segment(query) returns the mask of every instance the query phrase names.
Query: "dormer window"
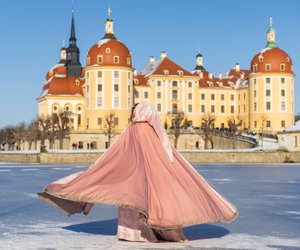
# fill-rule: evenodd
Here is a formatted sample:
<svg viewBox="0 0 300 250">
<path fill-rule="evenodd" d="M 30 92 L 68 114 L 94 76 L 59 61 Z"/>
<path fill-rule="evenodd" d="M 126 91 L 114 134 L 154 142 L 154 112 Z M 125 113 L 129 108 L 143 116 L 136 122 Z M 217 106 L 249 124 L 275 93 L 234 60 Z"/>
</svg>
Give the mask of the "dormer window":
<svg viewBox="0 0 300 250">
<path fill-rule="evenodd" d="M 127 58 L 127 65 L 130 65 L 131 63 L 131 57 L 129 55 Z"/>
<path fill-rule="evenodd" d="M 282 63 L 280 65 L 280 70 L 283 71 L 285 70 L 285 65 L 286 64 Z"/>
<path fill-rule="evenodd" d="M 290 62 L 290 58 L 288 57 L 286 57 L 286 62 Z"/>
<path fill-rule="evenodd" d="M 268 71 L 272 70 L 271 69 L 271 64 L 269 63 L 268 62 L 265 66 L 265 70 Z"/>
<path fill-rule="evenodd" d="M 169 71 L 167 70 L 162 71 L 164 72 L 165 76 L 169 76 Z"/>
<path fill-rule="evenodd" d="M 113 60 L 115 64 L 119 64 L 119 56 L 115 56 L 114 55 Z"/>
<path fill-rule="evenodd" d="M 183 71 L 181 70 L 176 71 L 178 72 L 179 76 L 183 76 Z"/>
<path fill-rule="evenodd" d="M 253 65 L 253 71 L 256 72 L 257 70 L 257 64 Z"/>
<path fill-rule="evenodd" d="M 89 65 L 90 63 L 90 57 L 91 56 L 87 55 L 86 60 L 86 64 Z"/>
<path fill-rule="evenodd" d="M 134 79 L 134 84 L 136 85 L 140 84 L 139 83 L 138 79 Z"/>
<path fill-rule="evenodd" d="M 80 85 L 80 82 L 77 78 L 75 82 L 77 86 Z"/>
<path fill-rule="evenodd" d="M 106 48 L 105 52 L 106 50 L 106 54 L 110 54 L 111 53 L 111 49 L 110 48 Z"/>
<path fill-rule="evenodd" d="M 259 57 L 259 62 L 263 62 L 263 56 L 261 54 Z"/>
<path fill-rule="evenodd" d="M 98 64 L 102 64 L 103 62 L 103 56 L 102 55 L 98 55 L 97 58 Z"/>
</svg>

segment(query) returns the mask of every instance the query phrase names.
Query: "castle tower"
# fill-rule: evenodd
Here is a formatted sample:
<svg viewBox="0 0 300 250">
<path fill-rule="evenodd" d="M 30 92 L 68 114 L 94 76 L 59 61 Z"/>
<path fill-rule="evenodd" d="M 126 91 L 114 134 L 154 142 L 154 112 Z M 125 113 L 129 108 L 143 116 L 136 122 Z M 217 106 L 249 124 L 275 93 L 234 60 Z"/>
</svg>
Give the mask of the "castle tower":
<svg viewBox="0 0 300 250">
<path fill-rule="evenodd" d="M 277 46 L 275 35 L 275 31 L 273 27 L 272 19 L 270 19 L 270 27 L 267 33 L 267 40 L 266 47 L 254 56 L 251 63 L 251 72 L 249 76 L 250 115 L 250 130 L 261 132 L 274 134 L 290 125 L 294 123 L 294 77 L 292 60 L 288 54 Z"/>
<path fill-rule="evenodd" d="M 79 49 L 76 44 L 77 38 L 76 40 L 75 29 L 74 14 L 74 10 L 72 10 L 72 11 L 71 32 L 69 40 L 69 45 L 67 49 L 66 48 L 67 61 L 66 59 L 67 75 L 70 76 L 81 76 L 82 74 L 82 69 L 80 61 L 80 53 Z"/>
<path fill-rule="evenodd" d="M 89 49 L 86 59 L 85 77 L 86 117 L 86 128 L 91 131 L 92 130 L 98 131 L 104 129 L 106 116 L 111 112 L 114 113 L 114 122 L 116 131 L 121 131 L 128 123 L 133 103 L 133 73 L 131 53 L 127 47 L 115 37 L 113 26 L 114 22 L 110 16 L 111 12 L 110 7 L 108 10 L 108 17 L 105 23 L 105 33 L 103 38 Z"/>
</svg>

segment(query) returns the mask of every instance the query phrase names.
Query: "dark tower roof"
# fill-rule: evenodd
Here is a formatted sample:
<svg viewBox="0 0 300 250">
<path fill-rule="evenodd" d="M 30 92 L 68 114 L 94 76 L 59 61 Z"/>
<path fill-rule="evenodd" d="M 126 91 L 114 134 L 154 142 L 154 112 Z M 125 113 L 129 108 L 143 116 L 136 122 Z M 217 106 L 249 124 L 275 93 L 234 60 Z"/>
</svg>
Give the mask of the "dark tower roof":
<svg viewBox="0 0 300 250">
<path fill-rule="evenodd" d="M 70 35 L 69 42 L 69 46 L 67 49 L 67 62 L 66 60 L 67 74 L 69 76 L 81 76 L 82 74 L 82 69 L 81 64 L 79 60 L 80 53 L 79 49 L 76 44 L 77 38 L 76 40 L 75 30 L 74 11 L 72 11 L 71 33 Z"/>
</svg>

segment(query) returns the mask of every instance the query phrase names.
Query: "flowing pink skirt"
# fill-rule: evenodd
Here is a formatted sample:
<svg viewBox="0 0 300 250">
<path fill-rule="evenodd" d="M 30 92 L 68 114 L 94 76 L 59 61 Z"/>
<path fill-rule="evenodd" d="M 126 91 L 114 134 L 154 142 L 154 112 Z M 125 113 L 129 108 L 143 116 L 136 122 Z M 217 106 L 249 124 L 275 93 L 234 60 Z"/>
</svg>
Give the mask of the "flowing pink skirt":
<svg viewBox="0 0 300 250">
<path fill-rule="evenodd" d="M 86 170 L 66 177 L 48 185 L 39 195 L 44 200 L 51 204 L 60 208 L 69 215 L 78 212 L 88 213 L 94 203 L 112 204 L 128 209 L 120 212 L 119 226 L 131 228 L 128 223 L 124 226 L 122 214 L 126 217 L 128 212 L 133 219 L 132 227 L 142 232 L 141 237 L 148 234 L 141 230 L 141 225 L 145 225 L 150 229 L 165 232 L 172 229 L 177 229 L 196 224 L 211 222 L 229 222 L 235 218 L 237 214 L 236 208 L 213 188 L 208 183 L 177 151 L 173 148 L 174 162 L 170 162 L 166 152 L 152 127 L 147 122 L 132 124 L 122 133 L 117 141 L 90 167 Z M 179 238 L 184 239 L 184 235 L 179 233 Z M 136 221 L 140 221 L 139 226 L 135 225 Z"/>
</svg>

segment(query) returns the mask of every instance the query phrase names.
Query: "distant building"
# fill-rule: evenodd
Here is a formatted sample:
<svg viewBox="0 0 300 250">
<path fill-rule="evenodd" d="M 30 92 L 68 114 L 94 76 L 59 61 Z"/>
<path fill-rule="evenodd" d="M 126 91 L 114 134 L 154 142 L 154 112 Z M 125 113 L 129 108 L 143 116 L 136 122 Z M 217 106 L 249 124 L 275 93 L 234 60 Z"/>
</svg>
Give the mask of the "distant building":
<svg viewBox="0 0 300 250">
<path fill-rule="evenodd" d="M 297 121 L 295 124 L 291 125 L 278 133 L 278 139 L 279 145 L 284 147 L 291 151 L 300 151 L 300 121 Z"/>
<path fill-rule="evenodd" d="M 238 63 L 226 73 L 216 77 L 204 67 L 204 57 L 199 52 L 196 56 L 196 65 L 193 71 L 188 71 L 169 58 L 166 52 L 161 52 L 159 60 L 151 56 L 147 65 L 137 73 L 132 65 L 132 54 L 125 44 L 117 39 L 114 32 L 114 23 L 109 11 L 109 15 L 106 20 L 104 37 L 92 46 L 86 54 L 86 66 L 82 69 L 79 60 L 79 50 L 76 45 L 74 14 L 72 14 L 71 33 L 69 47 L 61 49 L 61 61 L 47 73 L 42 93 L 38 98 L 39 106 L 39 117 L 46 117 L 64 111 L 72 111 L 72 131 L 70 141 L 78 141 L 86 149 L 91 142 L 95 148 L 103 147 L 106 138 L 103 134 L 107 128 L 106 119 L 109 113 L 114 112 L 115 130 L 119 133 L 128 125 L 132 106 L 141 101 L 146 101 L 154 105 L 160 116 L 162 123 L 168 128 L 172 127 L 174 122 L 174 115 L 180 112 L 184 115 L 189 127 L 201 127 L 201 117 L 207 114 L 214 114 L 216 128 L 228 128 L 228 120 L 233 119 L 245 129 L 258 132 L 270 133 L 274 134 L 294 123 L 294 75 L 292 67 L 292 60 L 286 52 L 278 48 L 275 37 L 276 33 L 270 20 L 270 27 L 267 33 L 267 42 L 266 47 L 254 56 L 249 69 L 241 69 Z"/>
</svg>

